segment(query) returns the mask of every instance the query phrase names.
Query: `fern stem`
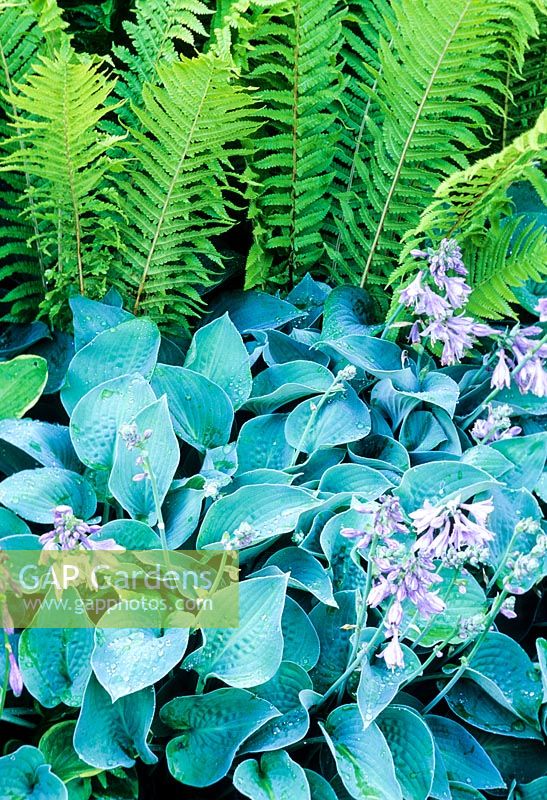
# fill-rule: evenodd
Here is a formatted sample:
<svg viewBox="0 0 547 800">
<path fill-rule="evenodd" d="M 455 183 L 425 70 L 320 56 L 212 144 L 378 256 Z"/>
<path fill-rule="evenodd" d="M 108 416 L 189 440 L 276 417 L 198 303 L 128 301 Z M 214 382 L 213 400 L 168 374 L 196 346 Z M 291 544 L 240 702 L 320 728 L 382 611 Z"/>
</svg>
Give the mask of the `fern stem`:
<svg viewBox="0 0 547 800">
<path fill-rule="evenodd" d="M 292 125 L 292 164 L 291 187 L 291 212 L 290 235 L 291 246 L 288 264 L 288 277 L 289 287 L 292 288 L 294 280 L 294 269 L 296 257 L 295 247 L 296 231 L 296 190 L 298 159 L 298 130 L 299 72 L 300 16 L 300 3 L 295 1 L 295 42 L 294 57 L 293 80 L 293 102 Z"/>
<path fill-rule="evenodd" d="M 81 255 L 81 229 L 78 200 L 76 195 L 72 156 L 68 131 L 68 123 L 69 115 L 67 101 L 67 75 L 68 65 L 65 63 L 63 74 L 63 114 L 65 123 L 63 135 L 64 147 L 66 156 L 71 200 L 74 216 L 74 223 L 76 242 L 76 251 L 78 271 L 79 289 L 81 295 L 85 295 L 85 289 L 82 258 Z"/>
<path fill-rule="evenodd" d="M 172 194 L 178 180 L 179 175 L 187 156 L 193 137 L 212 79 L 212 72 L 209 77 L 198 106 L 187 139 L 185 147 L 178 162 L 170 183 L 155 230 L 153 239 L 148 252 L 147 257 L 139 285 L 132 313 L 137 314 L 153 256 L 165 219 L 170 203 Z"/>
<path fill-rule="evenodd" d="M 387 217 L 392 199 L 401 174 L 408 151 L 424 108 L 448 49 L 470 6 L 471 0 L 468 0 L 444 45 L 433 70 L 405 141 L 382 211 L 371 246 L 360 283 L 360 287 L 364 287 Z"/>
<path fill-rule="evenodd" d="M 504 100 L 502 120 L 502 142 L 501 140 L 502 149 L 506 147 L 507 139 L 507 130 L 509 118 L 509 107 L 511 94 L 509 89 L 511 70 L 511 52 L 508 58 L 507 65 L 505 85 Z"/>
</svg>

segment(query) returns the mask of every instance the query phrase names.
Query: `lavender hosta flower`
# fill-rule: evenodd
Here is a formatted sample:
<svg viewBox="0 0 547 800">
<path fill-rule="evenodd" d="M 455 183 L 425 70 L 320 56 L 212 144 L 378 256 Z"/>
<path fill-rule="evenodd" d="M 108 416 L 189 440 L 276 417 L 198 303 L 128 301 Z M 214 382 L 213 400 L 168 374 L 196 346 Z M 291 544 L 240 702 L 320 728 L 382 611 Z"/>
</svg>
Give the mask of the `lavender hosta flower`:
<svg viewBox="0 0 547 800">
<path fill-rule="evenodd" d="M 515 381 L 520 391 L 524 394 L 531 393 L 538 397 L 547 397 L 547 372 L 544 366 L 542 358 L 536 356 L 529 359 L 519 371 L 515 374 Z"/>
<path fill-rule="evenodd" d="M 450 502 L 434 506 L 427 499 L 423 506 L 409 515 L 419 536 L 414 546 L 415 550 L 434 558 L 443 558 L 448 551 L 453 550 L 460 552 L 468 548 L 484 548 L 495 536 L 486 526 L 488 518 L 494 509 L 491 499 L 470 503 L 462 503 L 459 496 Z"/>
<path fill-rule="evenodd" d="M 503 439 L 514 438 L 522 433 L 522 427 L 511 424 L 510 414 L 512 410 L 510 406 L 504 404 L 494 407 L 488 405 L 488 415 L 486 419 L 478 419 L 471 430 L 471 434 L 477 442 L 484 444 L 489 444 L 495 441 L 499 441 Z"/>
<path fill-rule="evenodd" d="M 361 514 L 369 515 L 367 529 L 346 527 L 341 529 L 341 535 L 354 541 L 358 550 L 365 550 L 370 544 L 375 533 L 386 545 L 397 547 L 396 543 L 390 541 L 390 537 L 396 533 L 407 533 L 408 529 L 405 523 L 398 498 L 390 495 L 383 495 L 375 502 L 362 503 L 354 497 L 351 503 L 351 508 Z"/>
<path fill-rule="evenodd" d="M 391 670 L 404 667 L 404 654 L 399 642 L 399 632 L 398 627 L 394 625 L 389 625 L 386 634 L 386 638 L 390 638 L 390 642 L 378 656 L 380 658 L 384 659 L 387 667 Z"/>
<path fill-rule="evenodd" d="M 462 253 L 461 249 L 455 239 L 448 239 L 444 238 L 441 242 L 438 249 L 430 254 L 429 259 L 429 265 L 431 273 L 437 285 L 441 285 L 442 281 L 448 270 L 452 270 L 459 275 L 467 275 L 467 270 L 463 262 Z"/>
<path fill-rule="evenodd" d="M 476 337 L 492 335 L 494 331 L 488 326 L 476 323 L 472 317 L 461 316 L 450 316 L 443 320 L 434 320 L 419 334 L 424 338 L 429 337 L 433 345 L 440 341 L 443 345 L 443 349 L 440 363 L 444 366 L 456 364 L 460 361 L 468 349 L 474 345 Z"/>
<path fill-rule="evenodd" d="M 538 303 L 534 310 L 538 312 L 540 322 L 547 322 L 547 297 L 542 297 L 538 299 Z"/>
<path fill-rule="evenodd" d="M 125 443 L 128 450 L 130 450 L 142 447 L 145 441 L 151 437 L 152 433 L 152 429 L 147 429 L 141 434 L 139 433 L 137 425 L 134 423 L 127 424 L 127 423 L 120 426 L 119 433 L 122 439 Z"/>
<path fill-rule="evenodd" d="M 428 618 L 434 614 L 444 611 L 445 605 L 437 593 L 431 590 L 431 586 L 442 581 L 441 577 L 436 573 L 433 561 L 427 553 L 410 551 L 401 546 L 396 551 L 385 549 L 374 560 L 375 567 L 380 573 L 378 580 L 372 588 L 367 599 L 369 605 L 375 607 L 389 597 L 393 597 L 393 606 L 389 613 L 402 617 L 402 603 L 407 600 L 414 605 L 423 617 Z"/>
<path fill-rule="evenodd" d="M 491 388 L 495 388 L 501 390 L 504 388 L 509 388 L 511 381 L 511 373 L 509 368 L 506 354 L 503 348 L 498 351 L 498 360 L 493 372 L 490 384 Z"/>
<path fill-rule="evenodd" d="M 253 543 L 253 542 L 259 534 L 248 521 L 244 521 L 231 534 L 227 531 L 222 535 L 221 542 L 222 548 L 229 551 L 248 546 Z"/>
<path fill-rule="evenodd" d="M 96 524 L 90 524 L 75 516 L 71 507 L 67 505 L 59 505 L 54 510 L 54 528 L 39 537 L 39 541 L 45 550 L 69 550 L 80 548 L 91 550 L 124 550 L 112 538 L 101 541 L 96 541 L 90 538 L 94 534 L 100 531 L 101 526 Z"/>
<path fill-rule="evenodd" d="M 508 619 L 514 619 L 518 617 L 515 611 L 515 603 L 516 599 L 513 595 L 512 597 L 508 597 L 504 600 L 502 605 L 500 609 L 501 614 Z"/>
<path fill-rule="evenodd" d="M 423 272 L 419 271 L 414 280 L 403 289 L 400 293 L 400 302 L 407 307 L 414 307 L 423 294 L 423 285 L 422 287 Z"/>
<path fill-rule="evenodd" d="M 415 304 L 414 313 L 428 317 L 429 319 L 442 320 L 451 314 L 451 310 L 450 305 L 446 299 L 432 291 L 428 286 L 425 286 L 421 295 Z"/>
<path fill-rule="evenodd" d="M 20 668 L 13 650 L 9 647 L 8 651 L 9 667 L 9 675 L 8 679 L 9 685 L 15 697 L 19 697 L 22 693 L 24 686 L 22 674 Z"/>
<path fill-rule="evenodd" d="M 471 292 L 471 288 L 462 277 L 449 277 L 447 276 L 443 278 L 442 287 L 445 292 L 447 301 L 453 309 L 459 309 L 466 305 L 468 299 Z"/>
</svg>

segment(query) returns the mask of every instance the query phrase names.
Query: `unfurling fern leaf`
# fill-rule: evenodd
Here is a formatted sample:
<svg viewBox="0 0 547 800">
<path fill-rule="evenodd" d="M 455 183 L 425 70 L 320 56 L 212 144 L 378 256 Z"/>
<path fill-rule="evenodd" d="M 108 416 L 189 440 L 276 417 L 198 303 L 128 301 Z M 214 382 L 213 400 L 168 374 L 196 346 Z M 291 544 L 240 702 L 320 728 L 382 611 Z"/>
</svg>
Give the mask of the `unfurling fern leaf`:
<svg viewBox="0 0 547 800">
<path fill-rule="evenodd" d="M 252 195 L 249 215 L 253 223 L 253 244 L 247 265 L 246 286 L 264 285 L 268 278 L 281 282 L 300 276 L 313 266 L 317 266 L 324 254 L 321 231 L 332 201 L 334 126 L 336 104 L 342 89 L 338 59 L 341 42 L 341 17 L 335 10 L 335 0 L 286 0 L 256 15 L 254 31 L 250 38 L 245 72 L 249 85 L 258 88 L 258 96 L 263 105 L 266 122 L 254 144 L 256 149 L 247 171 Z"/>
<path fill-rule="evenodd" d="M 99 134 L 98 125 L 106 113 L 105 104 L 114 86 L 101 72 L 98 64 L 81 63 L 66 40 L 54 58 L 41 56 L 24 83 L 9 94 L 8 100 L 15 110 L 16 136 L 8 143 L 11 151 L 2 161 L 2 172 L 18 171 L 29 179 L 21 208 L 25 218 L 37 220 L 34 242 L 42 252 L 46 265 L 44 274 L 46 293 L 40 309 L 53 320 L 61 313 L 67 293 L 76 292 L 97 296 L 104 293 L 110 257 L 109 247 L 117 245 L 115 209 L 106 179 L 112 164 L 106 152 L 118 139 Z"/>
<path fill-rule="evenodd" d="M 486 3 L 482 0 L 397 0 L 393 5 L 395 19 L 387 39 L 381 41 L 376 91 L 371 98 L 370 129 L 374 142 L 360 165 L 360 182 L 368 188 L 351 202 L 341 202 L 342 215 L 349 209 L 344 256 L 355 261 L 354 272 L 361 271 L 363 285 L 371 275 L 389 275 L 398 262 L 399 242 L 406 231 L 414 227 L 436 188 L 448 174 L 467 165 L 467 155 L 482 147 L 489 133 L 486 114 L 500 115 L 508 50 L 520 65 L 528 37 L 538 32 L 533 5 L 527 0 L 496 0 Z"/>
<path fill-rule="evenodd" d="M 426 241 L 435 243 L 443 236 L 455 236 L 462 247 L 465 262 L 468 266 L 473 292 L 470 297 L 469 309 L 479 316 L 495 319 L 512 314 L 511 304 L 518 302 L 512 290 L 528 279 L 539 281 L 547 274 L 547 232 L 543 227 L 533 228 L 528 225 L 525 217 L 512 213 L 512 205 L 509 189 L 515 182 L 528 181 L 533 185 L 543 203 L 547 202 L 547 182 L 538 164 L 547 158 L 547 109 L 539 117 L 534 127 L 498 153 L 481 160 L 466 170 L 453 174 L 437 189 L 434 200 L 424 212 L 417 228 L 406 237 L 405 252 Z"/>
<path fill-rule="evenodd" d="M 234 195 L 229 182 L 233 158 L 247 153 L 241 141 L 255 132 L 258 125 L 251 94 L 237 83 L 233 67 L 227 58 L 208 53 L 195 58 L 158 66 L 159 85 L 146 85 L 143 94 L 143 109 L 136 109 L 139 126 L 130 132 L 134 140 L 128 144 L 133 166 L 129 182 L 121 201 L 125 221 L 122 232 L 126 248 L 124 264 L 112 274 L 116 285 L 132 298 L 134 312 L 145 312 L 165 325 L 180 326 L 182 319 L 196 314 L 202 306 L 197 286 L 210 283 L 212 271 L 222 260 L 211 238 L 231 227 L 230 211 L 234 208 Z"/>
<path fill-rule="evenodd" d="M 131 107 L 140 107 L 142 103 L 142 90 L 145 83 L 157 81 L 157 67 L 162 62 L 172 63 L 178 61 L 177 46 L 184 44 L 194 47 L 196 37 L 205 37 L 207 34 L 201 18 L 213 13 L 202 0 L 136 0 L 134 9 L 135 15 L 133 20 L 125 22 L 123 26 L 130 41 L 130 47 L 116 45 L 112 50 L 123 66 L 119 71 L 120 79 L 116 90 L 121 98 L 131 100 L 131 104 L 126 104 L 120 111 L 120 118 L 127 124 L 136 125 L 136 119 Z"/>
<path fill-rule="evenodd" d="M 26 215 L 22 216 L 21 198 L 30 186 L 30 176 L 24 171 L 3 174 L 0 181 L 1 222 L 0 227 L 0 280 L 2 287 L 2 302 L 5 313 L 1 314 L 2 319 L 19 320 L 33 317 L 45 291 L 44 258 L 36 236 L 38 232 L 38 221 L 31 207 Z M 2 104 L 0 115 L 0 137 L 4 142 L 17 132 L 17 111 L 8 97 L 16 92 L 16 85 L 22 81 L 37 59 L 38 52 L 49 50 L 60 44 L 65 25 L 54 0 L 22 0 L 18 3 L 0 2 L 0 96 Z M 21 138 L 6 146 L 4 153 L 19 151 L 25 145 Z M 11 277 L 16 275 L 17 279 L 15 284 Z"/>
</svg>

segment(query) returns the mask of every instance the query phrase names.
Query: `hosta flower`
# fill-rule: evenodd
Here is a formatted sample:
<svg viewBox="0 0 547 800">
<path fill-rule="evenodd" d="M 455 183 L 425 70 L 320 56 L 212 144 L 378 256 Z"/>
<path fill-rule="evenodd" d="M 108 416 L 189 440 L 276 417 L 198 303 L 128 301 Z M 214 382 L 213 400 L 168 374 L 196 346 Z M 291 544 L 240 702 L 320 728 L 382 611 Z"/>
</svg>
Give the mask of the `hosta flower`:
<svg viewBox="0 0 547 800">
<path fill-rule="evenodd" d="M 547 297 L 542 297 L 538 299 L 538 303 L 534 310 L 538 312 L 540 322 L 547 322 Z"/>
<path fill-rule="evenodd" d="M 502 605 L 500 609 L 500 613 L 504 616 L 509 619 L 514 619 L 518 616 L 515 611 L 515 603 L 516 599 L 513 595 L 512 597 L 508 597 L 504 600 Z"/>
<path fill-rule="evenodd" d="M 90 524 L 75 516 L 71 507 L 67 505 L 59 505 L 54 510 L 54 528 L 39 537 L 39 541 L 46 550 L 58 549 L 63 550 L 69 550 L 80 548 L 91 550 L 123 550 L 113 539 L 99 541 L 89 538 L 102 528 L 96 524 Z"/>
<path fill-rule="evenodd" d="M 544 367 L 542 358 L 536 356 L 527 361 L 524 365 L 515 375 L 515 381 L 522 394 L 531 393 L 538 397 L 547 397 L 547 372 Z"/>
<path fill-rule="evenodd" d="M 380 574 L 378 580 L 372 588 L 367 599 L 370 606 L 375 607 L 389 597 L 393 597 L 391 613 L 402 616 L 402 605 L 405 600 L 410 601 L 418 610 L 422 616 L 427 617 L 443 611 L 446 606 L 436 592 L 431 591 L 431 586 L 442 581 L 441 577 L 436 573 L 433 561 L 427 553 L 409 551 L 402 547 L 395 551 L 390 551 L 386 549 L 373 561 Z"/>
<path fill-rule="evenodd" d="M 423 294 L 423 288 L 422 284 L 423 272 L 419 271 L 413 281 L 400 292 L 400 302 L 407 307 L 414 307 Z"/>
<path fill-rule="evenodd" d="M 510 406 L 506 405 L 501 405 L 494 407 L 488 405 L 488 415 L 486 419 L 477 419 L 471 431 L 471 433 L 475 440 L 483 444 L 487 444 L 504 439 L 513 438 L 522 432 L 522 428 L 511 424 L 510 414 L 512 410 Z"/>
<path fill-rule="evenodd" d="M 486 526 L 487 520 L 494 508 L 491 499 L 470 503 L 463 503 L 459 497 L 454 500 L 434 507 L 427 499 L 422 507 L 409 515 L 419 536 L 414 546 L 415 550 L 423 552 L 434 558 L 442 558 L 449 550 L 461 551 L 468 548 L 484 548 L 487 542 L 493 540 L 493 534 Z"/>
<path fill-rule="evenodd" d="M 390 638 L 391 640 L 381 653 L 378 654 L 379 657 L 384 659 L 387 667 L 392 670 L 404 667 L 404 654 L 399 642 L 399 632 L 397 627 L 392 625 L 388 629 L 386 633 L 386 638 Z"/>
<path fill-rule="evenodd" d="M 121 425 L 119 432 L 122 439 L 125 443 L 128 450 L 130 450 L 142 447 L 144 443 L 152 434 L 152 430 L 150 429 L 145 430 L 142 434 L 139 433 L 137 425 L 134 423 L 126 424 Z"/>
<path fill-rule="evenodd" d="M 221 544 L 225 550 L 232 550 L 247 546 L 251 544 L 259 534 L 248 521 L 243 521 L 231 535 L 227 530 L 223 535 L 221 539 Z"/>
<path fill-rule="evenodd" d="M 10 627 L 6 627 L 4 630 L 8 637 L 6 644 L 6 648 L 8 656 L 9 671 L 8 676 L 8 682 L 11 689 L 15 696 L 19 697 L 23 690 L 24 686 L 22 674 L 16 657 L 8 638 L 14 635 L 14 629 Z"/>
<path fill-rule="evenodd" d="M 443 277 L 442 287 L 445 292 L 447 301 L 453 309 L 458 309 L 462 307 L 466 304 L 471 292 L 471 288 L 462 277 Z"/>
<path fill-rule="evenodd" d="M 437 251 L 433 251 L 429 258 L 429 264 L 431 273 L 436 283 L 440 285 L 447 271 L 451 270 L 460 275 L 467 275 L 467 270 L 463 262 L 462 253 L 461 249 L 455 239 L 448 239 L 444 238 L 441 242 Z"/>
<path fill-rule="evenodd" d="M 491 388 L 501 389 L 510 387 L 511 375 L 505 351 L 503 348 L 498 351 L 498 361 L 492 375 L 491 382 Z"/>
<path fill-rule="evenodd" d="M 396 533 L 404 533 L 408 532 L 398 499 L 390 495 L 383 495 L 375 502 L 360 503 L 356 498 L 352 498 L 351 508 L 362 514 L 369 515 L 367 529 L 346 527 L 341 529 L 341 535 L 354 541 L 359 550 L 364 550 L 370 545 L 373 535 L 377 535 L 379 539 L 390 545 L 389 538 Z"/>
<path fill-rule="evenodd" d="M 414 313 L 422 315 L 435 320 L 444 320 L 451 312 L 450 304 L 445 298 L 435 293 L 427 286 L 425 286 L 420 297 L 417 300 L 414 309 Z"/>
</svg>

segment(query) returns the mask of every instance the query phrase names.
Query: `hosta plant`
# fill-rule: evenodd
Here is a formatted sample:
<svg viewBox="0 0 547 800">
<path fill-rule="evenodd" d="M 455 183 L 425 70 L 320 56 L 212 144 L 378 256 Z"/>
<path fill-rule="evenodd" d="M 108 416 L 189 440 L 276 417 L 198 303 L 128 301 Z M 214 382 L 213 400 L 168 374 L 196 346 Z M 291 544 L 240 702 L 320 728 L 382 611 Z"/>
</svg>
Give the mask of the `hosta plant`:
<svg viewBox="0 0 547 800">
<path fill-rule="evenodd" d="M 330 287 L 307 276 L 284 299 L 256 291 L 222 294 L 188 344 L 163 337 L 155 324 L 124 309 L 115 290 L 99 302 L 76 296 L 72 301 L 74 337 L 48 340 L 45 325 L 19 327 L 1 341 L 4 369 L 16 373 L 19 396 L 2 395 L 0 430 L 0 548 L 15 549 L 238 550 L 240 566 L 239 624 L 236 628 L 14 629 L 4 622 L 2 721 L 7 742 L 0 764 L 0 796 L 6 800 L 40 796 L 52 800 L 167 796 L 313 800 L 455 800 L 496 797 L 538 800 L 547 792 L 547 643 L 542 634 L 542 587 L 547 570 L 547 532 L 544 526 L 546 439 L 545 305 L 539 300 L 530 325 L 488 329 L 465 309 L 469 293 L 459 246 L 448 240 L 439 249 L 415 252 L 420 275 L 399 299 L 416 321 L 406 350 L 389 340 L 390 328 L 378 329 L 369 295 L 354 286 Z"/>
</svg>

